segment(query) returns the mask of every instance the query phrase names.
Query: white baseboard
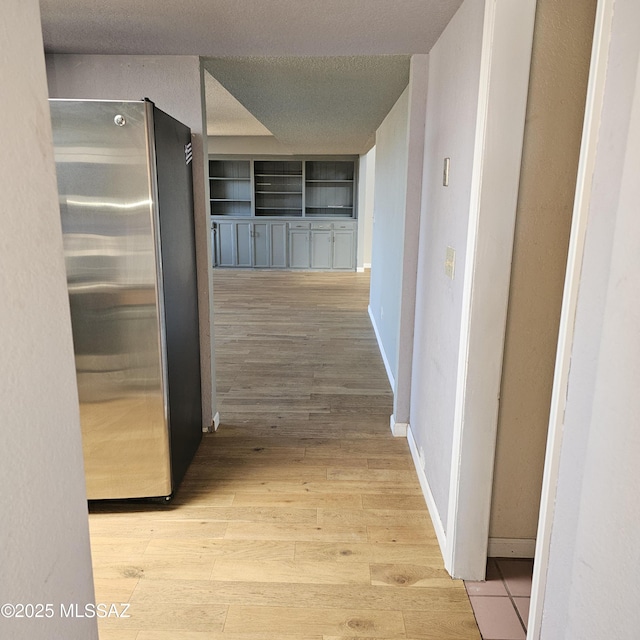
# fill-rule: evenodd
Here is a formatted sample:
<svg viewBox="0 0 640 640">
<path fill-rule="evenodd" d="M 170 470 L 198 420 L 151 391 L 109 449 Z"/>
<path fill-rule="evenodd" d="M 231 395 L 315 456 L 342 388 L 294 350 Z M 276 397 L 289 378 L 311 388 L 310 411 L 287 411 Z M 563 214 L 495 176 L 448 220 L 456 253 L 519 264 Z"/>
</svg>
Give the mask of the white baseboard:
<svg viewBox="0 0 640 640">
<path fill-rule="evenodd" d="M 359 273 L 363 273 L 365 272 L 365 268 L 363 265 L 362 267 L 358 266 L 357 268 L 357 272 Z"/>
<path fill-rule="evenodd" d="M 394 437 L 406 437 L 409 425 L 408 423 L 396 422 L 395 414 L 390 415 L 390 428 L 392 433 Z"/>
<path fill-rule="evenodd" d="M 385 352 L 379 331 L 378 330 L 374 316 L 371 309 L 370 304 L 368 307 L 368 312 L 377 341 L 379 348 L 380 353 L 382 357 L 385 368 L 392 390 L 395 394 L 395 379 L 391 369 L 391 367 Z"/>
<path fill-rule="evenodd" d="M 535 553 L 536 539 L 531 539 L 494 538 L 489 538 L 488 545 L 488 557 L 534 558 Z"/>
<path fill-rule="evenodd" d="M 446 546 L 446 534 L 432 493 L 425 473 L 422 464 L 416 443 L 409 424 L 407 430 L 407 439 L 420 484 L 428 509 L 434 528 L 442 555 L 445 556 Z"/>
<path fill-rule="evenodd" d="M 216 432 L 220 424 L 220 417 L 217 411 L 213 418 L 211 425 L 207 426 L 203 425 L 202 429 L 203 433 L 211 433 Z"/>
<path fill-rule="evenodd" d="M 364 263 L 364 266 L 363 264 L 364 269 L 369 269 L 370 271 L 371 267 L 371 263 Z"/>
</svg>

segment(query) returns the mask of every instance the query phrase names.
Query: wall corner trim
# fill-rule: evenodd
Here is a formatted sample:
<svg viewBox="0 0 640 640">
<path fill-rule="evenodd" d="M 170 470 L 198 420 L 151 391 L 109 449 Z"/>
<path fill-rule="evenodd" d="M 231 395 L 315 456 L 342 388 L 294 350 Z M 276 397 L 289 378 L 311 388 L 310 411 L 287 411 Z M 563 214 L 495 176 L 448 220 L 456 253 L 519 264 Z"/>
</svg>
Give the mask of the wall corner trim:
<svg viewBox="0 0 640 640">
<path fill-rule="evenodd" d="M 409 423 L 400 422 L 396 422 L 395 414 L 390 415 L 390 427 L 393 437 L 407 437 L 408 427 L 409 429 Z"/>
<path fill-rule="evenodd" d="M 448 507 L 447 520 L 448 547 L 445 556 L 445 567 L 454 577 L 469 580 L 482 580 L 485 575 L 495 456 L 498 409 L 512 262 L 513 243 L 519 185 L 536 4 L 535 0 L 525 0 L 515 3 L 508 0 L 495 0 L 485 4 L 470 200 L 468 230 L 462 288 L 462 305 Z"/>
<path fill-rule="evenodd" d="M 440 515 L 438 510 L 424 470 L 421 464 L 417 445 L 412 432 L 410 423 L 407 429 L 407 438 L 411 454 L 425 501 L 432 521 L 442 556 L 446 549 L 446 536 Z"/>
<path fill-rule="evenodd" d="M 579 163 L 566 271 L 552 394 L 537 536 L 537 542 L 531 592 L 530 613 L 527 626 L 529 639 L 538 640 L 542 637 L 543 608 L 546 596 L 551 539 L 555 515 L 556 493 L 559 479 L 564 421 L 576 315 L 591 198 L 592 182 L 597 155 L 599 136 L 609 61 L 609 49 L 613 30 L 614 0 L 599 0 L 597 6 Z"/>
<path fill-rule="evenodd" d="M 368 307 L 368 312 L 377 341 L 379 349 L 392 390 L 395 395 L 395 378 L 392 372 L 391 366 L 387 357 L 377 325 L 370 304 Z"/>
</svg>

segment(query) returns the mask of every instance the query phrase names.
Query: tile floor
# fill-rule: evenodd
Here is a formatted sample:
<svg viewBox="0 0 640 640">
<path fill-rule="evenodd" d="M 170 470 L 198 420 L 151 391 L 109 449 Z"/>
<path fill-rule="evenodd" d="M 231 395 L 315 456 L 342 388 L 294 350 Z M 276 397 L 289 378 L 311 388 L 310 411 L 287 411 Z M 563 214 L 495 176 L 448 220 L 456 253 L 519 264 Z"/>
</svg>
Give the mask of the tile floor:
<svg viewBox="0 0 640 640">
<path fill-rule="evenodd" d="M 526 559 L 498 558 L 488 560 L 486 582 L 465 582 L 466 587 L 483 640 L 525 640 L 530 600 L 533 560 Z"/>
</svg>

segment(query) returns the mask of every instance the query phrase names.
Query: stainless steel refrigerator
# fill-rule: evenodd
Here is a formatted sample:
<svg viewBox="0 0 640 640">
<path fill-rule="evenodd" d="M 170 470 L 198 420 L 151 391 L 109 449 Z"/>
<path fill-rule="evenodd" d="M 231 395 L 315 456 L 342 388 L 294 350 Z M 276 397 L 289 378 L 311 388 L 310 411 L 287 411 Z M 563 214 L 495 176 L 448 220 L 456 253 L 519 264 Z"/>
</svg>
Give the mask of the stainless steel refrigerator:
<svg viewBox="0 0 640 640">
<path fill-rule="evenodd" d="M 89 500 L 171 496 L 187 470 L 202 437 L 200 366 L 190 130 L 148 102 L 54 100 L 50 102 L 79 396 L 87 492 Z"/>
</svg>

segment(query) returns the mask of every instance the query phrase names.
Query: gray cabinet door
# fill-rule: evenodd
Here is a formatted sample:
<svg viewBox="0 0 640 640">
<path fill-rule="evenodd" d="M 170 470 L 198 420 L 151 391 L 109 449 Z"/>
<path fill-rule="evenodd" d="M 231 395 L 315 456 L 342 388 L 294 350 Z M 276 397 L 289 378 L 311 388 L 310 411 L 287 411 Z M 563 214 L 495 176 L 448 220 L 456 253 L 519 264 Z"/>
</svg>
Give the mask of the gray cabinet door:
<svg viewBox="0 0 640 640">
<path fill-rule="evenodd" d="M 236 266 L 251 267 L 252 265 L 252 223 L 238 222 L 236 225 Z"/>
<path fill-rule="evenodd" d="M 270 247 L 271 251 L 270 260 L 270 266 L 276 268 L 287 268 L 287 223 L 282 223 L 274 222 L 270 224 L 269 234 L 270 232 Z"/>
<path fill-rule="evenodd" d="M 309 268 L 310 264 L 310 245 L 309 238 L 310 234 L 309 230 L 291 229 L 289 237 L 289 266 L 292 268 Z"/>
<path fill-rule="evenodd" d="M 332 265 L 332 232 L 329 230 L 311 230 L 311 267 L 317 269 L 330 269 Z"/>
<path fill-rule="evenodd" d="M 266 223 L 253 223 L 252 237 L 253 243 L 253 266 L 258 267 L 270 267 L 269 248 L 269 225 Z"/>
<path fill-rule="evenodd" d="M 236 226 L 234 222 L 218 222 L 218 246 L 219 250 L 218 255 L 218 262 L 219 266 L 227 267 L 236 266 L 235 251 Z"/>
<path fill-rule="evenodd" d="M 349 230 L 334 230 L 333 253 L 332 267 L 335 269 L 354 269 L 354 232 Z"/>
</svg>

